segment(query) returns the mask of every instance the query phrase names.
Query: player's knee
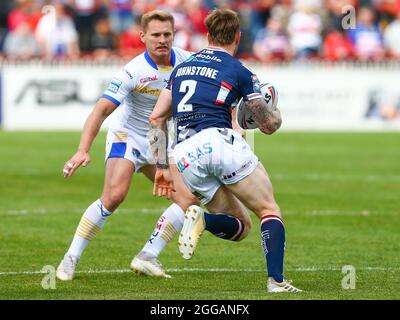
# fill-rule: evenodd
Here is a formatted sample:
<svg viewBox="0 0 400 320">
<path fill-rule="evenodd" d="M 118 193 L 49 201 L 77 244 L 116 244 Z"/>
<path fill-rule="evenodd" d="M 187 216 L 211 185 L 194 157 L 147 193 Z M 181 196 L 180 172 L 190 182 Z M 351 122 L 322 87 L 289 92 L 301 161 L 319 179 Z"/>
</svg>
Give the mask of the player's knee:
<svg viewBox="0 0 400 320">
<path fill-rule="evenodd" d="M 126 192 L 122 190 L 117 189 L 109 192 L 108 193 L 108 194 L 104 196 L 102 201 L 104 206 L 111 212 L 117 209 L 117 208 L 124 200 L 126 196 Z"/>
<path fill-rule="evenodd" d="M 242 222 L 243 227 L 243 231 L 241 232 L 240 237 L 236 239 L 236 241 L 240 241 L 246 238 L 249 233 L 250 233 L 252 226 L 252 220 L 250 219 L 251 218 L 247 216 L 243 218 L 238 219 Z"/>
<path fill-rule="evenodd" d="M 190 206 L 192 205 L 196 205 L 200 206 L 200 202 L 197 197 L 190 193 L 183 196 L 182 195 L 178 195 L 175 193 L 174 193 L 171 200 L 175 202 L 178 205 L 184 210 L 185 210 Z"/>
<path fill-rule="evenodd" d="M 247 227 L 244 227 L 243 231 L 239 238 L 235 241 L 241 241 L 246 238 L 249 234 L 251 229 L 251 225 L 250 227 L 246 226 Z"/>
</svg>

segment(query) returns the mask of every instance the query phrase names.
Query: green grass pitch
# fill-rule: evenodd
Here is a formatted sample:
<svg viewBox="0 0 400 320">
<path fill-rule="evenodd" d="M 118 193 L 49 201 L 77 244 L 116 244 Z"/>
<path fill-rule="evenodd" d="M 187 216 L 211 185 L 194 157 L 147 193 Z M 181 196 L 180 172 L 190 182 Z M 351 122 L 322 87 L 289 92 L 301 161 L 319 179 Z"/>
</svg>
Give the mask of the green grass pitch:
<svg viewBox="0 0 400 320">
<path fill-rule="evenodd" d="M 142 248 L 163 209 L 168 206 L 168 200 L 155 198 L 151 194 L 151 183 L 140 175 L 134 177 L 131 192 L 117 213 L 110 218 L 102 232 L 91 243 L 82 257 L 75 280 L 67 283 L 57 281 L 55 290 L 42 289 L 42 266 L 51 265 L 56 267 L 69 245 L 82 213 L 100 195 L 103 179 L 104 131 L 96 139 L 92 152 L 92 163 L 67 181 L 62 178 L 62 165 L 75 151 L 80 134 L 76 132 L 0 132 L 0 299 L 286 299 L 400 299 L 400 133 L 310 133 L 280 132 L 270 136 L 255 134 L 255 150 L 271 176 L 276 197 L 282 209 L 286 227 L 285 277 L 294 280 L 295 285 L 306 291 L 298 294 L 267 294 L 265 290 L 265 261 L 260 245 L 260 233 L 258 221 L 253 213 L 254 226 L 249 236 L 239 244 L 218 239 L 205 233 L 193 259 L 185 262 L 179 255 L 175 238 L 161 255 L 160 260 L 173 277 L 172 279 L 156 279 L 135 275 L 128 270 L 132 257 Z M 342 289 L 342 267 L 346 265 L 354 266 L 356 274 L 355 289 Z"/>
</svg>

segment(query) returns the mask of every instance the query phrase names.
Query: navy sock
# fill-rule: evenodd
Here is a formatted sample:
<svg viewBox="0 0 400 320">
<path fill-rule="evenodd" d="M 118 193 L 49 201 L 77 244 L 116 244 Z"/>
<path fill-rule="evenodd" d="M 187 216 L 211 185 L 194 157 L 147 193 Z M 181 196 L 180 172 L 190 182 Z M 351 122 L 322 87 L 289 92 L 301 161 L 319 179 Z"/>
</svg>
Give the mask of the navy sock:
<svg viewBox="0 0 400 320">
<path fill-rule="evenodd" d="M 210 214 L 205 212 L 204 216 L 206 227 L 204 228 L 216 236 L 220 238 L 228 240 L 235 241 L 240 237 L 244 229 L 244 225 L 242 221 L 235 217 L 225 214 Z"/>
<path fill-rule="evenodd" d="M 285 231 L 284 226 L 282 220 L 278 217 L 273 215 L 269 215 L 265 216 L 261 219 L 261 235 L 262 239 L 261 241 L 264 252 L 266 257 L 268 273 L 268 277 L 272 277 L 278 282 L 283 282 L 283 265 L 285 245 Z"/>
</svg>

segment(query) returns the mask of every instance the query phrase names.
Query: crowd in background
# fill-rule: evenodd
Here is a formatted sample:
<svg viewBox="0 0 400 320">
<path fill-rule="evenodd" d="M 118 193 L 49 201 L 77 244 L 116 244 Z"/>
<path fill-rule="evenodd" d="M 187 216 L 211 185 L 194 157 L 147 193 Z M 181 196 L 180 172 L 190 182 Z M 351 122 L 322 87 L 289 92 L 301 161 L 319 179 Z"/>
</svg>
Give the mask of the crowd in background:
<svg viewBox="0 0 400 320">
<path fill-rule="evenodd" d="M 400 0 L 255 0 L 251 1 L 227 0 L 12 0 L 0 2 L 0 56 L 9 60 L 40 59 L 86 59 L 102 61 L 115 58 L 128 60 L 145 50 L 139 36 L 140 30 L 139 20 L 142 14 L 153 9 L 159 9 L 171 12 L 175 19 L 176 32 L 174 45 L 189 50 L 196 51 L 206 46 L 206 29 L 203 21 L 209 10 L 215 7 L 232 8 L 240 13 L 242 28 L 242 39 L 238 54 L 241 58 L 254 59 L 264 62 L 287 61 L 309 59 L 336 61 L 346 60 L 369 61 L 381 61 L 385 59 L 400 59 Z M 352 16 L 352 8 L 356 9 Z"/>
</svg>

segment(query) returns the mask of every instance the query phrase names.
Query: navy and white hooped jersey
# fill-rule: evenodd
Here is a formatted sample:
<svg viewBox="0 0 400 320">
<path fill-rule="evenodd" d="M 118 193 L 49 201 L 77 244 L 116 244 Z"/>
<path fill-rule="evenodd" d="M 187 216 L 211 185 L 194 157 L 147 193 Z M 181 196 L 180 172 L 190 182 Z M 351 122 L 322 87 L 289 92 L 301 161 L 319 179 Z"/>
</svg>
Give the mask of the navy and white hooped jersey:
<svg viewBox="0 0 400 320">
<path fill-rule="evenodd" d="M 257 76 L 247 68 L 238 60 L 222 49 L 207 48 L 193 55 L 187 60 L 176 68 L 171 75 L 167 88 L 172 92 L 173 117 L 176 123 L 175 134 L 175 143 L 179 143 L 183 140 L 204 129 L 213 127 L 220 128 L 232 128 L 231 108 L 242 96 L 246 100 L 250 100 L 262 97 L 260 89 L 260 84 Z"/>
</svg>

